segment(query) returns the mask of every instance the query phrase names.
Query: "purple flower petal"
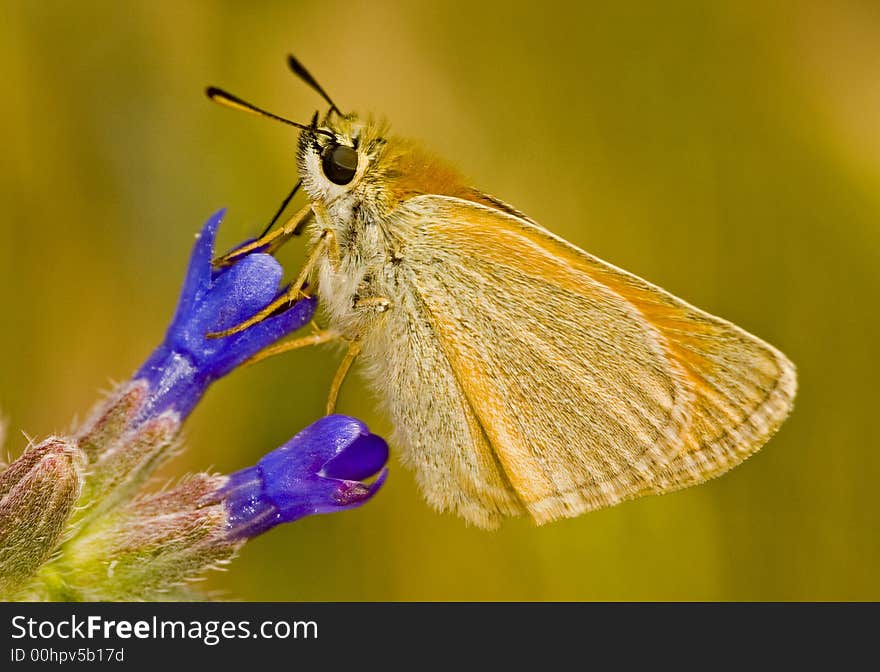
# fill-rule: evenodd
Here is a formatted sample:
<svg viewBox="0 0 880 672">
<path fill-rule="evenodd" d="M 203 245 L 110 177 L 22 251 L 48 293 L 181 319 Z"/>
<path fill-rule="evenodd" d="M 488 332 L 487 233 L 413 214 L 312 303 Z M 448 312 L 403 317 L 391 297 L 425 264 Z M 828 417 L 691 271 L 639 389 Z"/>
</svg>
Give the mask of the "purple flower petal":
<svg viewBox="0 0 880 672">
<path fill-rule="evenodd" d="M 282 522 L 291 522 L 308 515 L 334 512 L 356 507 L 369 500 L 383 485 L 388 472 L 384 466 L 388 456 L 387 444 L 379 437 L 370 433 L 366 426 L 356 419 L 340 415 L 332 415 L 321 419 L 306 428 L 281 447 L 263 457 L 257 465 L 232 474 L 218 496 L 225 501 L 229 518 L 230 536 L 238 538 L 255 536 Z M 378 477 L 371 484 L 361 480 L 378 473 Z"/>
<path fill-rule="evenodd" d="M 177 308 L 169 330 L 173 331 L 178 324 L 187 321 L 187 317 L 200 295 L 207 291 L 210 285 L 212 275 L 211 271 L 215 240 L 217 231 L 222 220 L 226 213 L 226 209 L 220 209 L 210 217 L 199 234 L 197 234 Z"/>
<path fill-rule="evenodd" d="M 148 417 L 173 408 L 183 417 L 190 412 L 212 382 L 223 376 L 266 347 L 309 322 L 316 308 L 316 298 L 302 299 L 285 311 L 236 334 L 221 339 L 208 339 L 207 334 L 228 328 L 245 321 L 268 305 L 280 295 L 279 284 L 284 270 L 272 256 L 255 252 L 244 257 L 228 268 L 214 269 L 212 265 L 216 232 L 225 211 L 220 210 L 207 221 L 194 246 L 177 310 L 163 342 L 137 372 L 133 378 L 147 380 L 151 393 L 141 417 Z"/>
<path fill-rule="evenodd" d="M 371 434 L 360 436 L 345 450 L 329 460 L 322 469 L 321 475 L 328 478 L 358 481 L 376 474 L 388 461 L 389 453 L 387 444 L 381 437 Z"/>
</svg>

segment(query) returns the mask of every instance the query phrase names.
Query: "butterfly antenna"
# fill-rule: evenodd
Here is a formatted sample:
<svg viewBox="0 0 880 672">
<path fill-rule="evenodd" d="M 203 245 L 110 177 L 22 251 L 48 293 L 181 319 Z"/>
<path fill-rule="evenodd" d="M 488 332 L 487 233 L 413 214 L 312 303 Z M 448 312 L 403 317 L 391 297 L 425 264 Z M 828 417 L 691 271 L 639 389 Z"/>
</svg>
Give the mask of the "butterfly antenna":
<svg viewBox="0 0 880 672">
<path fill-rule="evenodd" d="M 288 65 L 292 72 L 297 75 L 300 79 L 315 91 L 330 105 L 331 111 L 335 111 L 339 116 L 345 116 L 324 89 L 298 59 L 292 55 L 288 55 Z"/>
<path fill-rule="evenodd" d="M 234 109 L 251 113 L 259 116 L 277 121 L 301 129 L 324 134 L 332 138 L 336 137 L 330 132 L 322 129 L 318 129 L 313 125 L 307 125 L 299 123 L 293 121 L 267 111 L 243 100 L 223 90 L 216 87 L 207 87 L 206 92 L 209 99 L 218 104 Z"/>
<path fill-rule="evenodd" d="M 279 219 L 291 200 L 300 188 L 302 181 L 298 180 L 289 193 L 283 201 L 271 220 L 260 235 L 259 238 L 265 237 Z"/>
</svg>

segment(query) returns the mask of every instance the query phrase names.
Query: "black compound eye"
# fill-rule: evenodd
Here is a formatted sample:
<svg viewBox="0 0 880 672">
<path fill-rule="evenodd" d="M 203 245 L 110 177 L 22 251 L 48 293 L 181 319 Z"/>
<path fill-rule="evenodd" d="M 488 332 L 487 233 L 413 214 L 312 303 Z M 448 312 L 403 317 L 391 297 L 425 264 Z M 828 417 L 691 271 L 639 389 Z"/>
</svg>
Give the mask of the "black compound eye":
<svg viewBox="0 0 880 672">
<path fill-rule="evenodd" d="M 322 161 L 323 171 L 326 177 L 332 182 L 338 185 L 344 185 L 349 183 L 353 178 L 357 170 L 358 164 L 358 154 L 356 150 L 351 147 L 344 145 L 334 145 L 327 148 L 324 153 Z"/>
</svg>

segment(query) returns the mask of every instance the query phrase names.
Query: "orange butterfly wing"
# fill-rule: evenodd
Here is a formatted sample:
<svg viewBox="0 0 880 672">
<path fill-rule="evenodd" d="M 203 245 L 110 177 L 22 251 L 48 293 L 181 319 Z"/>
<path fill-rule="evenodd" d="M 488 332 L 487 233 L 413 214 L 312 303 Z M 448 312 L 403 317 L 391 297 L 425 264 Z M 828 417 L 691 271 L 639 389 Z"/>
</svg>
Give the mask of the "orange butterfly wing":
<svg viewBox="0 0 880 672">
<path fill-rule="evenodd" d="M 613 504 L 643 494 L 664 492 L 700 482 L 726 471 L 762 447 L 790 412 L 796 386 L 795 366 L 778 350 L 730 323 L 702 311 L 639 278 L 587 254 L 530 221 L 493 208 L 452 197 L 430 195 L 411 198 L 404 207 L 420 221 L 418 241 L 411 241 L 407 252 L 417 270 L 412 281 L 465 396 L 517 496 L 539 523 Z"/>
</svg>

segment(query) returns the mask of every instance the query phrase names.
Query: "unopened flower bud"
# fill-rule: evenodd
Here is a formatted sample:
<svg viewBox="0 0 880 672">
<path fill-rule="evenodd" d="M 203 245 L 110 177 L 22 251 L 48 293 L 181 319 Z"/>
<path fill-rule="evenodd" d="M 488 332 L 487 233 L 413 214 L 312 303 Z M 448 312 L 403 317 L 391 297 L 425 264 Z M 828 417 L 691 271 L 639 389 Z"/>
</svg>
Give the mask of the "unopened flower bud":
<svg viewBox="0 0 880 672">
<path fill-rule="evenodd" d="M 80 492 L 82 480 L 81 467 L 84 461 L 80 452 L 72 443 L 60 438 L 50 438 L 38 445 L 30 447 L 0 475 L 0 594 L 13 595 L 23 588 L 26 581 L 49 557 L 59 540 Z"/>
<path fill-rule="evenodd" d="M 174 488 L 134 499 L 125 507 L 114 509 L 67 545 L 65 551 L 67 592 L 77 600 L 151 600 L 174 599 L 179 596 L 177 591 L 182 582 L 193 579 L 231 559 L 240 544 L 226 535 L 227 515 L 222 504 L 203 505 L 204 499 L 221 487 L 226 477 L 206 474 L 197 474 L 186 478 Z"/>
</svg>

